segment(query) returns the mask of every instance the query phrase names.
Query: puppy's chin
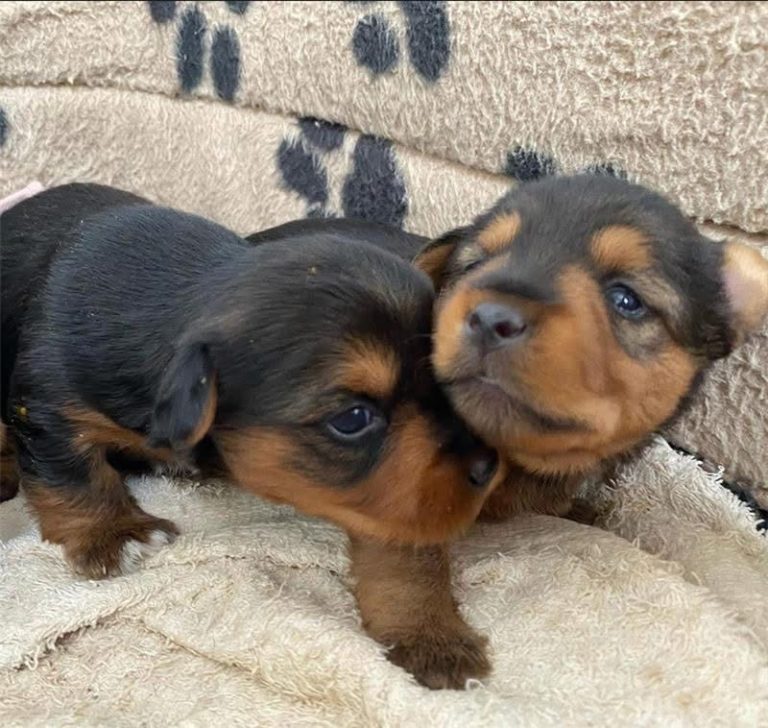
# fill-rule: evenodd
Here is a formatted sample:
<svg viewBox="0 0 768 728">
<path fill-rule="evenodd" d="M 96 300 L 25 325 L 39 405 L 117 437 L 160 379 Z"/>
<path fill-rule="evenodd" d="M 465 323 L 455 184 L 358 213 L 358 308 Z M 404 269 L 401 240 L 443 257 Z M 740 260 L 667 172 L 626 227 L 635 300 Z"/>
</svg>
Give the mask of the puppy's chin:
<svg viewBox="0 0 768 728">
<path fill-rule="evenodd" d="M 624 439 L 618 436 L 608 436 L 579 419 L 549 412 L 535 403 L 530 402 L 522 392 L 514 391 L 509 385 L 483 375 L 476 375 L 454 380 L 445 385 L 457 412 L 482 439 L 509 459 L 530 472 L 545 475 L 569 475 L 593 471 L 605 460 L 628 450 L 637 444 L 635 439 Z"/>
</svg>

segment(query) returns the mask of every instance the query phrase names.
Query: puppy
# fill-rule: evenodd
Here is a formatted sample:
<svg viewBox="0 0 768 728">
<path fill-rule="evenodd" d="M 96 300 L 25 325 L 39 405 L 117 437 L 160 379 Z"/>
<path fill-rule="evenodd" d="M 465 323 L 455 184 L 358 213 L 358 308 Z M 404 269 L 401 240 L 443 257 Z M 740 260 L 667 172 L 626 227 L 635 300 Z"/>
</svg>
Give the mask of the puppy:
<svg viewBox="0 0 768 728">
<path fill-rule="evenodd" d="M 467 676 L 488 672 L 482 639 L 461 620 L 450 595 L 448 567 L 441 549 L 429 546 L 453 537 L 473 521 L 487 495 L 496 464 L 495 454 L 472 437 L 456 416 L 434 378 L 429 359 L 433 289 L 429 279 L 396 256 L 345 237 L 287 236 L 255 246 L 205 219 L 152 205 L 137 196 L 106 187 L 74 184 L 51 189 L 21 203 L 2 215 L 2 414 L 14 437 L 23 488 L 45 539 L 61 545 L 73 569 L 91 579 L 126 572 L 178 533 L 174 523 L 141 510 L 113 466 L 114 453 L 219 472 L 251 492 L 334 522 L 349 532 L 361 614 L 369 633 L 392 648 L 389 656 L 430 687 L 459 686 Z"/>
<path fill-rule="evenodd" d="M 560 515 L 567 514 L 584 475 L 604 469 L 637 449 L 681 412 L 710 363 L 726 355 L 760 325 L 768 310 L 768 262 L 756 251 L 741 244 L 709 241 L 668 201 L 648 189 L 611 177 L 584 175 L 540 180 L 514 189 L 470 226 L 450 232 L 423 249 L 416 260 L 441 289 L 435 312 L 433 366 L 456 409 L 487 443 L 497 448 L 509 466 L 506 482 L 492 493 L 483 510 L 484 518 L 505 518 L 525 510 Z"/>
<path fill-rule="evenodd" d="M 439 291 L 435 309 L 433 363 L 437 378 L 462 417 L 488 443 L 500 451 L 508 467 L 506 487 L 496 488 L 484 505 L 483 516 L 504 517 L 531 510 L 561 515 L 569 510 L 574 490 L 584 477 L 636 451 L 656 431 L 675 418 L 689 400 L 708 365 L 727 354 L 761 324 L 768 308 L 768 262 L 756 251 L 740 244 L 709 241 L 672 204 L 648 189 L 612 177 L 581 175 L 541 180 L 515 188 L 469 226 L 454 230 L 433 241 L 372 223 L 351 220 L 297 221 L 248 237 L 255 243 L 298 232 L 309 223 L 317 235 L 354 234 L 407 258 L 430 275 Z"/>
<path fill-rule="evenodd" d="M 407 257 L 431 276 L 439 292 L 435 310 L 432 359 L 437 378 L 468 425 L 501 453 L 504 478 L 485 502 L 479 517 L 493 521 L 530 511 L 589 521 L 593 515 L 573 498 L 585 475 L 603 470 L 636 452 L 651 436 L 680 413 L 709 364 L 727 354 L 761 324 L 768 308 L 768 262 L 748 246 L 707 240 L 672 204 L 650 190 L 618 179 L 586 175 L 545 180 L 517 187 L 469 226 L 454 230 L 425 246 L 423 238 L 402 233 L 388 235 L 380 225 L 347 220 L 312 221 L 317 236 L 347 230 Z M 251 237 L 257 243 L 279 235 L 296 234 L 306 222 L 295 222 Z"/>
</svg>

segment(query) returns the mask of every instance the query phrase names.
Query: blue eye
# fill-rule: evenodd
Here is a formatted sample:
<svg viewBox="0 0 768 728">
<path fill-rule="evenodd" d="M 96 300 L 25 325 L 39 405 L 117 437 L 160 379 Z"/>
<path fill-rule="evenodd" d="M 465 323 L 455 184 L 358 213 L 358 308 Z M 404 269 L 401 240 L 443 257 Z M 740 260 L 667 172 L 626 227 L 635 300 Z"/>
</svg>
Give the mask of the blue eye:
<svg viewBox="0 0 768 728">
<path fill-rule="evenodd" d="M 376 413 L 369 407 L 359 405 L 332 416 L 327 423 L 332 433 L 346 439 L 358 437 L 365 433 L 374 425 L 378 418 Z"/>
<path fill-rule="evenodd" d="M 625 285 L 617 284 L 607 289 L 606 294 L 606 298 L 613 309 L 622 316 L 629 319 L 639 319 L 647 313 L 647 309 L 643 302 L 640 298 L 632 289 Z"/>
</svg>

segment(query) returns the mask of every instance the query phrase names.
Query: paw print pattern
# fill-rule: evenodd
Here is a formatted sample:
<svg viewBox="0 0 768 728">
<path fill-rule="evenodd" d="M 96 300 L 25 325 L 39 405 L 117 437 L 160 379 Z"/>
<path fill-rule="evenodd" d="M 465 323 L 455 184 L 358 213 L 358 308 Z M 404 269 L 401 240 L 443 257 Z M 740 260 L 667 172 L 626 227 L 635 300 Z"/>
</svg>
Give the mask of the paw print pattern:
<svg viewBox="0 0 768 728">
<path fill-rule="evenodd" d="M 626 180 L 628 176 L 626 171 L 617 167 L 612 162 L 603 162 L 590 165 L 582 171 L 585 173 L 590 174 L 611 176 Z"/>
<path fill-rule="evenodd" d="M 175 17 L 176 11 L 176 0 L 149 0 L 149 8 L 152 19 L 156 22 L 162 24 L 169 22 Z"/>
<path fill-rule="evenodd" d="M 178 22 L 176 41 L 176 67 L 180 88 L 185 93 L 189 93 L 198 87 L 204 76 L 206 60 L 206 38 L 209 32 L 207 21 L 201 9 L 196 5 L 183 12 Z M 223 26 L 213 29 L 210 47 L 210 59 L 211 75 L 215 91 L 220 98 L 226 101 L 233 101 L 239 86 L 241 74 L 241 60 L 240 45 L 235 30 L 229 26 Z M 162 25 L 175 21 L 177 13 L 177 3 L 173 0 L 147 0 L 152 21 Z M 250 1 L 237 1 L 233 0 L 226 3 L 231 12 L 237 15 L 243 15 L 248 9 Z"/>
<path fill-rule="evenodd" d="M 407 212 L 406 190 L 399 172 L 391 143 L 384 139 L 370 135 L 363 135 L 358 140 L 353 155 L 353 169 L 344 182 L 342 193 L 342 200 L 345 217 L 360 219 L 376 222 L 387 223 L 401 227 Z"/>
<path fill-rule="evenodd" d="M 0 107 L 0 147 L 4 146 L 7 140 L 9 132 L 9 123 L 7 115 L 4 109 Z"/>
<path fill-rule="evenodd" d="M 504 169 L 505 174 L 519 181 L 530 181 L 555 174 L 555 161 L 551 156 L 532 150 L 517 146 L 508 153 Z"/>
<path fill-rule="evenodd" d="M 423 0 L 416 2 L 406 0 L 398 3 L 406 19 L 406 40 L 411 64 L 424 80 L 433 84 L 440 78 L 450 59 L 450 28 L 444 0 Z M 357 22 L 352 37 L 352 49 L 357 62 L 368 69 L 376 76 L 394 70 L 400 59 L 400 43 L 395 32 L 385 16 L 379 13 L 368 13 Z M 371 5 L 367 2 L 358 4 Z"/>
<path fill-rule="evenodd" d="M 366 67 L 376 75 L 385 73 L 393 69 L 398 63 L 400 51 L 398 41 L 387 20 L 382 15 L 367 15 L 358 22 L 353 33 L 352 44 L 354 55 L 359 64 Z"/>
<path fill-rule="evenodd" d="M 307 203 L 307 217 L 335 217 L 340 215 L 371 221 L 386 223 L 401 227 L 408 210 L 406 189 L 397 162 L 391 142 L 372 135 L 360 135 L 352 153 L 352 168 L 346 176 L 340 188 L 340 210 L 334 210 L 329 207 L 330 192 L 325 160 L 332 154 L 344 154 L 343 145 L 347 130 L 344 126 L 306 116 L 298 121 L 299 135 L 295 138 L 283 140 L 279 146 L 276 159 L 284 187 L 301 196 Z"/>
<path fill-rule="evenodd" d="M 520 182 L 526 182 L 557 174 L 560 169 L 553 156 L 534 150 L 526 148 L 518 145 L 508 152 L 503 170 L 506 175 Z M 628 175 L 625 171 L 610 162 L 602 162 L 589 165 L 578 172 L 583 174 L 606 175 L 626 179 Z"/>
</svg>

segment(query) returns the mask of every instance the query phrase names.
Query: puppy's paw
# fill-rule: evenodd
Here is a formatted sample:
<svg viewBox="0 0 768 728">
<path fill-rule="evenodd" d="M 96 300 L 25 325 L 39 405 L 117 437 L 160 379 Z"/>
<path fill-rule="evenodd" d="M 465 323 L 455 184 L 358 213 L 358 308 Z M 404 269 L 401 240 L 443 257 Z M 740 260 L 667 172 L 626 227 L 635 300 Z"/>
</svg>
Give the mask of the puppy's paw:
<svg viewBox="0 0 768 728">
<path fill-rule="evenodd" d="M 8 472 L 4 470 L 0 472 L 0 503 L 13 499 L 17 495 L 19 488 L 19 479 L 15 472 Z"/>
<path fill-rule="evenodd" d="M 460 631 L 437 634 L 424 633 L 401 636 L 394 644 L 387 654 L 389 660 L 412 674 L 419 683 L 431 689 L 464 689 L 468 679 L 480 679 L 490 674 L 491 666 L 486 653 L 487 639 L 479 635 L 467 626 Z"/>
<path fill-rule="evenodd" d="M 105 528 L 95 533 L 90 532 L 82 538 L 64 544 L 65 553 L 69 562 L 77 573 L 88 578 L 97 579 L 129 573 L 136 570 L 143 561 L 174 540 L 179 531 L 172 522 L 162 519 L 146 516 L 141 523 L 123 527 Z"/>
</svg>

